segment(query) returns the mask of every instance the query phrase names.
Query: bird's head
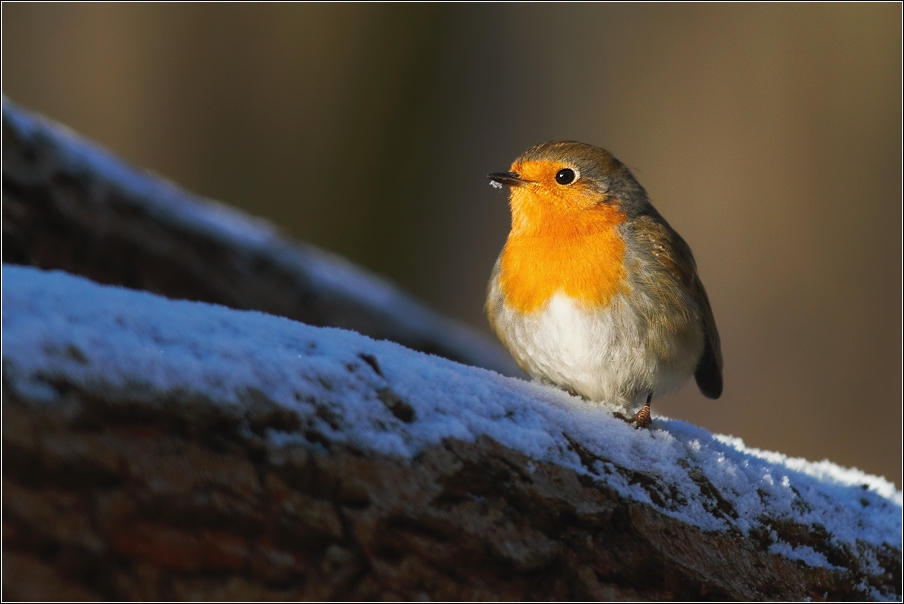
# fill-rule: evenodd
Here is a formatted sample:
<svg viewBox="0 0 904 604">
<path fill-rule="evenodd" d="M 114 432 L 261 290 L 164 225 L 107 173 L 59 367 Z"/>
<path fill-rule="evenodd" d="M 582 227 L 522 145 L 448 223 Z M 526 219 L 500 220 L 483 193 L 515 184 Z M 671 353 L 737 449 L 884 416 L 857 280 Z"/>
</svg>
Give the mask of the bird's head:
<svg viewBox="0 0 904 604">
<path fill-rule="evenodd" d="M 605 214 L 611 223 L 613 210 L 623 214 L 631 207 L 646 202 L 646 196 L 628 168 L 602 148 L 574 141 L 553 141 L 532 147 L 515 160 L 508 172 L 491 173 L 487 176 L 495 187 L 510 187 L 510 200 L 514 230 L 543 228 L 553 223 L 563 221 L 579 224 L 583 222 L 595 223 Z"/>
</svg>

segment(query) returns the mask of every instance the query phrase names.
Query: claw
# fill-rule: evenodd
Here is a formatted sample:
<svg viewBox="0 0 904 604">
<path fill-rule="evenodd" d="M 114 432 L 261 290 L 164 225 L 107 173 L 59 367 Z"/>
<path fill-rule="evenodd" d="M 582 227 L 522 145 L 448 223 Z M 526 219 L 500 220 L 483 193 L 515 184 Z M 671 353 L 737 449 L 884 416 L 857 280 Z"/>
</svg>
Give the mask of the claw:
<svg viewBox="0 0 904 604">
<path fill-rule="evenodd" d="M 613 415 L 617 418 L 627 422 L 633 424 L 638 428 L 646 429 L 650 429 L 652 421 L 650 405 L 652 397 L 652 393 L 650 393 L 647 398 L 645 405 L 632 417 L 629 417 L 619 412 L 615 412 Z"/>
<path fill-rule="evenodd" d="M 637 412 L 633 419 L 633 423 L 635 423 L 638 428 L 649 429 L 651 425 L 651 413 L 649 399 L 642 409 Z"/>
</svg>

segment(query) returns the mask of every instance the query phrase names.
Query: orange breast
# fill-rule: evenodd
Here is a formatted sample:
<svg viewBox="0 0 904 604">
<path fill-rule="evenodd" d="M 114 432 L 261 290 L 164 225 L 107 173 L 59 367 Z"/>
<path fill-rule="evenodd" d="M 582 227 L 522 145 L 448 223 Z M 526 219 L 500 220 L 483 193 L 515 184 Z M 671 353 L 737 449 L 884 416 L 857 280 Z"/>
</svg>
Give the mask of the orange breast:
<svg viewBox="0 0 904 604">
<path fill-rule="evenodd" d="M 538 310 L 554 295 L 560 291 L 588 307 L 607 305 L 618 292 L 626 288 L 624 261 L 625 244 L 615 228 L 627 218 L 617 207 L 606 204 L 576 212 L 561 212 L 532 203 L 513 207 L 513 224 L 526 225 L 512 231 L 502 253 L 500 264 L 500 287 L 507 305 L 521 312 L 528 313 Z"/>
</svg>

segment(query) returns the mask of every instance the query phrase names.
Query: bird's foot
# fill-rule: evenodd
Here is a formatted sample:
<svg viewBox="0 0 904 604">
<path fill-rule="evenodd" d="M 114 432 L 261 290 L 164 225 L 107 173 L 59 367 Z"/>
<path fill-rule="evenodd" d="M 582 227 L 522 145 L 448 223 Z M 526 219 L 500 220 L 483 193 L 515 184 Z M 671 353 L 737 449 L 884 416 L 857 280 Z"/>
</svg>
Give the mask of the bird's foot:
<svg viewBox="0 0 904 604">
<path fill-rule="evenodd" d="M 639 428 L 650 429 L 651 425 L 651 413 L 649 400 L 643 408 L 636 413 L 632 421 Z"/>
<path fill-rule="evenodd" d="M 649 395 L 645 404 L 633 417 L 629 417 L 619 412 L 615 412 L 614 416 L 628 423 L 633 424 L 638 428 L 646 429 L 650 429 L 652 421 L 650 405 L 652 394 Z"/>
</svg>

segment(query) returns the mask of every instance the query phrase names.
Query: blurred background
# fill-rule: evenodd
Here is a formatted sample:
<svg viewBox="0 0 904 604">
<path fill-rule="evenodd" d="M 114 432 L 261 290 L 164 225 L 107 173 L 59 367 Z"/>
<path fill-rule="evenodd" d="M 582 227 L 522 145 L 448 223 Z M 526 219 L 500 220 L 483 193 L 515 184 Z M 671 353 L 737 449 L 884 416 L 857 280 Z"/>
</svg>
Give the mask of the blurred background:
<svg viewBox="0 0 904 604">
<path fill-rule="evenodd" d="M 692 246 L 722 334 L 726 388 L 720 401 L 704 400 L 691 381 L 678 395 L 661 399 L 653 411 L 743 438 L 750 445 L 816 460 L 824 458 L 902 482 L 902 353 L 901 8 L 899 4 L 622 5 L 268 4 L 2 4 L 2 90 L 9 98 L 100 142 L 132 163 L 149 168 L 196 193 L 221 200 L 270 220 L 290 235 L 329 249 L 387 277 L 438 310 L 488 332 L 483 309 L 486 282 L 510 226 L 506 195 L 487 186 L 486 173 L 504 170 L 525 148 L 546 140 L 571 138 L 605 147 L 633 169 L 659 210 Z"/>
</svg>

